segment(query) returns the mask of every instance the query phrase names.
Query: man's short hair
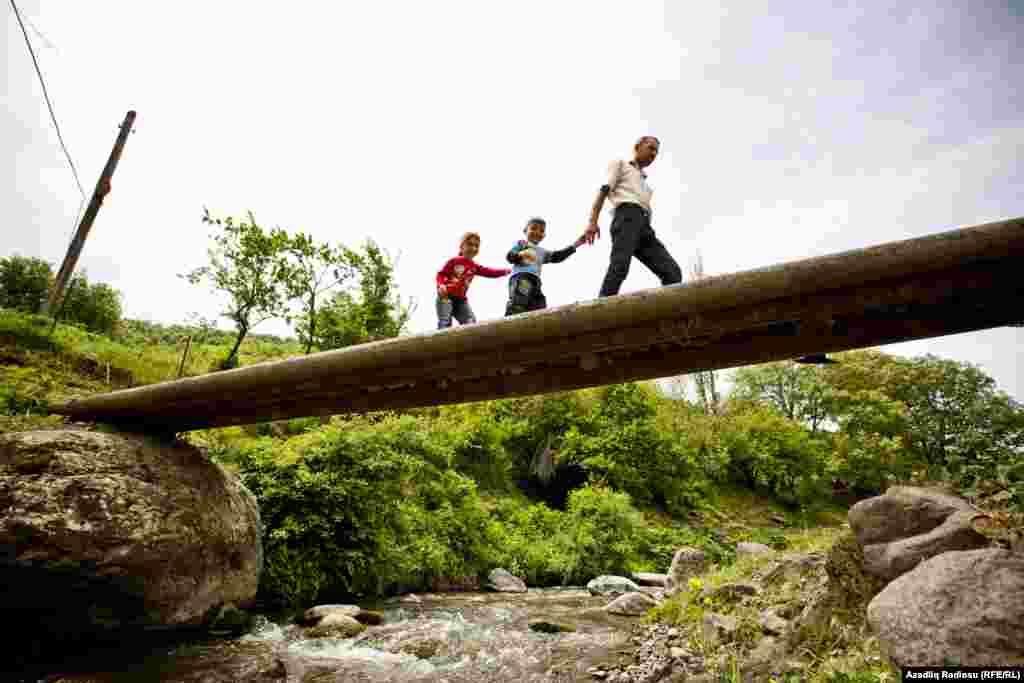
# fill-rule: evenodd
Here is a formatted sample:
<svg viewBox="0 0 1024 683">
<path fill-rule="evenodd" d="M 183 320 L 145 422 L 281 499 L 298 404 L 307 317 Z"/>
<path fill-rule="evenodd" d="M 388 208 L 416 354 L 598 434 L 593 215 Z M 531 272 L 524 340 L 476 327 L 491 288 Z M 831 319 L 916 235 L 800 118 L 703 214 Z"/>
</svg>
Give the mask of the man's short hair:
<svg viewBox="0 0 1024 683">
<path fill-rule="evenodd" d="M 544 218 L 538 217 L 531 217 L 527 222 L 523 229 L 528 228 L 532 224 L 538 224 L 546 228 L 546 222 Z"/>
<path fill-rule="evenodd" d="M 462 235 L 460 240 L 459 247 L 463 246 L 468 240 L 475 238 L 478 243 L 481 242 L 481 238 L 478 232 L 467 232 Z"/>
<path fill-rule="evenodd" d="M 639 145 L 648 140 L 652 140 L 660 146 L 660 140 L 655 136 L 650 135 L 646 135 L 639 138 L 636 142 L 634 148 L 638 147 Z"/>
</svg>

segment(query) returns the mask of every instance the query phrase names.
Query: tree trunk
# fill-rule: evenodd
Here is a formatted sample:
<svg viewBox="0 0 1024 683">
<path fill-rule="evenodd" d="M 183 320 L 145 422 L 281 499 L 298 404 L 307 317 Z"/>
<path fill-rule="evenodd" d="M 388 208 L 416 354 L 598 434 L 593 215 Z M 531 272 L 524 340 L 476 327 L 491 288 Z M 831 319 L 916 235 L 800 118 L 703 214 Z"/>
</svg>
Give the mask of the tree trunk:
<svg viewBox="0 0 1024 683">
<path fill-rule="evenodd" d="M 316 321 L 315 314 L 316 295 L 314 291 L 311 295 L 310 300 L 308 314 L 307 342 L 305 351 L 305 355 L 309 355 L 314 342 Z"/>
<path fill-rule="evenodd" d="M 239 326 L 235 343 L 233 347 L 225 361 L 225 363 L 229 368 L 231 365 L 231 361 L 236 358 L 238 351 L 243 340 L 247 333 L 247 327 Z"/>
</svg>

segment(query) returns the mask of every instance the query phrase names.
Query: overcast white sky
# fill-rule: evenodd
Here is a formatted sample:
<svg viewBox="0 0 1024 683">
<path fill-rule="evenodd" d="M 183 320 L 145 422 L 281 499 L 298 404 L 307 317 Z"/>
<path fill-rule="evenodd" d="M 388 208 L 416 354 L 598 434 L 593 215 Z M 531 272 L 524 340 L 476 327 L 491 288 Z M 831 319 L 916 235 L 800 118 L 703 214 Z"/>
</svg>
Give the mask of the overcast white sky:
<svg viewBox="0 0 1024 683">
<path fill-rule="evenodd" d="M 91 192 L 127 109 L 137 109 L 139 118 L 78 266 L 123 291 L 126 315 L 166 322 L 183 321 L 191 311 L 210 317 L 220 310 L 216 298 L 175 275 L 205 263 L 209 231 L 199 220 L 204 205 L 223 215 L 253 210 L 260 221 L 354 246 L 371 237 L 398 258 L 399 291 L 418 300 L 412 332 L 434 329 L 433 277 L 467 229 L 482 232 L 481 264 L 498 267 L 530 214 L 548 218 L 547 248 L 561 248 L 581 233 L 608 160 L 629 155 L 634 138 L 650 132 L 662 138 L 661 156 L 649 171 L 655 192 L 655 229 L 684 268 L 699 249 L 708 274 L 730 273 L 1024 214 L 1024 40 L 1024 11 L 1020 0 L 794 3 L 731 0 L 715 3 L 496 2 L 75 2 L 20 0 L 63 132 L 87 191 Z M 0 253 L 43 257 L 58 266 L 67 248 L 80 198 L 57 140 L 17 22 L 7 6 L 0 156 L 15 160 L 0 167 Z M 1024 401 L 1024 376 L 1018 362 L 1024 328 L 1001 329 L 883 347 L 900 355 L 932 354 L 980 365 L 1009 394 Z M 596 297 L 611 245 L 603 216 L 603 240 L 544 272 L 546 294 L 552 306 Z M 503 315 L 506 281 L 476 279 L 469 298 L 482 321 Z M 657 285 L 655 277 L 635 261 L 623 293 Z M 284 323 L 264 323 L 255 332 L 287 333 Z"/>
</svg>

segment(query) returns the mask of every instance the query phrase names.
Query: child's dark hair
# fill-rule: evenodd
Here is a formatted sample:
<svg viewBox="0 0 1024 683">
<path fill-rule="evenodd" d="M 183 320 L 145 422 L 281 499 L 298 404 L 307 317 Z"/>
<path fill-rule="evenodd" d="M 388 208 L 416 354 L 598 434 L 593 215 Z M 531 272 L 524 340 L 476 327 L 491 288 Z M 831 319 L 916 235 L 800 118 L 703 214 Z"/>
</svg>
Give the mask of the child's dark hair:
<svg viewBox="0 0 1024 683">
<path fill-rule="evenodd" d="M 527 222 L 524 228 L 524 232 L 528 229 L 531 224 L 537 224 L 541 226 L 546 228 L 546 222 L 544 218 L 538 217 L 531 217 Z"/>
</svg>

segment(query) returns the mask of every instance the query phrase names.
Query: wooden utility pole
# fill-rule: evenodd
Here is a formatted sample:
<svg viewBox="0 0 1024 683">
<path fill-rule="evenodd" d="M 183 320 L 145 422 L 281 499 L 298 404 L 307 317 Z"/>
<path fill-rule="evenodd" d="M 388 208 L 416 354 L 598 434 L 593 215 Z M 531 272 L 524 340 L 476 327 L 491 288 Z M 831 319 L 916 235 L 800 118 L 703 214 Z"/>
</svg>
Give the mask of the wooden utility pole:
<svg viewBox="0 0 1024 683">
<path fill-rule="evenodd" d="M 96 185 L 91 199 L 78 227 L 55 281 L 48 300 L 44 305 L 42 313 L 46 315 L 52 310 L 56 310 L 63 296 L 64 290 L 75 268 L 86 239 L 103 200 L 110 190 L 110 181 L 119 160 L 128 135 L 136 118 L 136 112 L 132 110 L 127 113 L 111 153 Z"/>
<path fill-rule="evenodd" d="M 192 337 L 190 334 L 186 339 L 185 347 L 180 363 L 177 374 L 177 378 L 181 378 L 183 374 L 185 366 L 186 360 L 188 356 L 191 346 L 192 341 Z"/>
</svg>

